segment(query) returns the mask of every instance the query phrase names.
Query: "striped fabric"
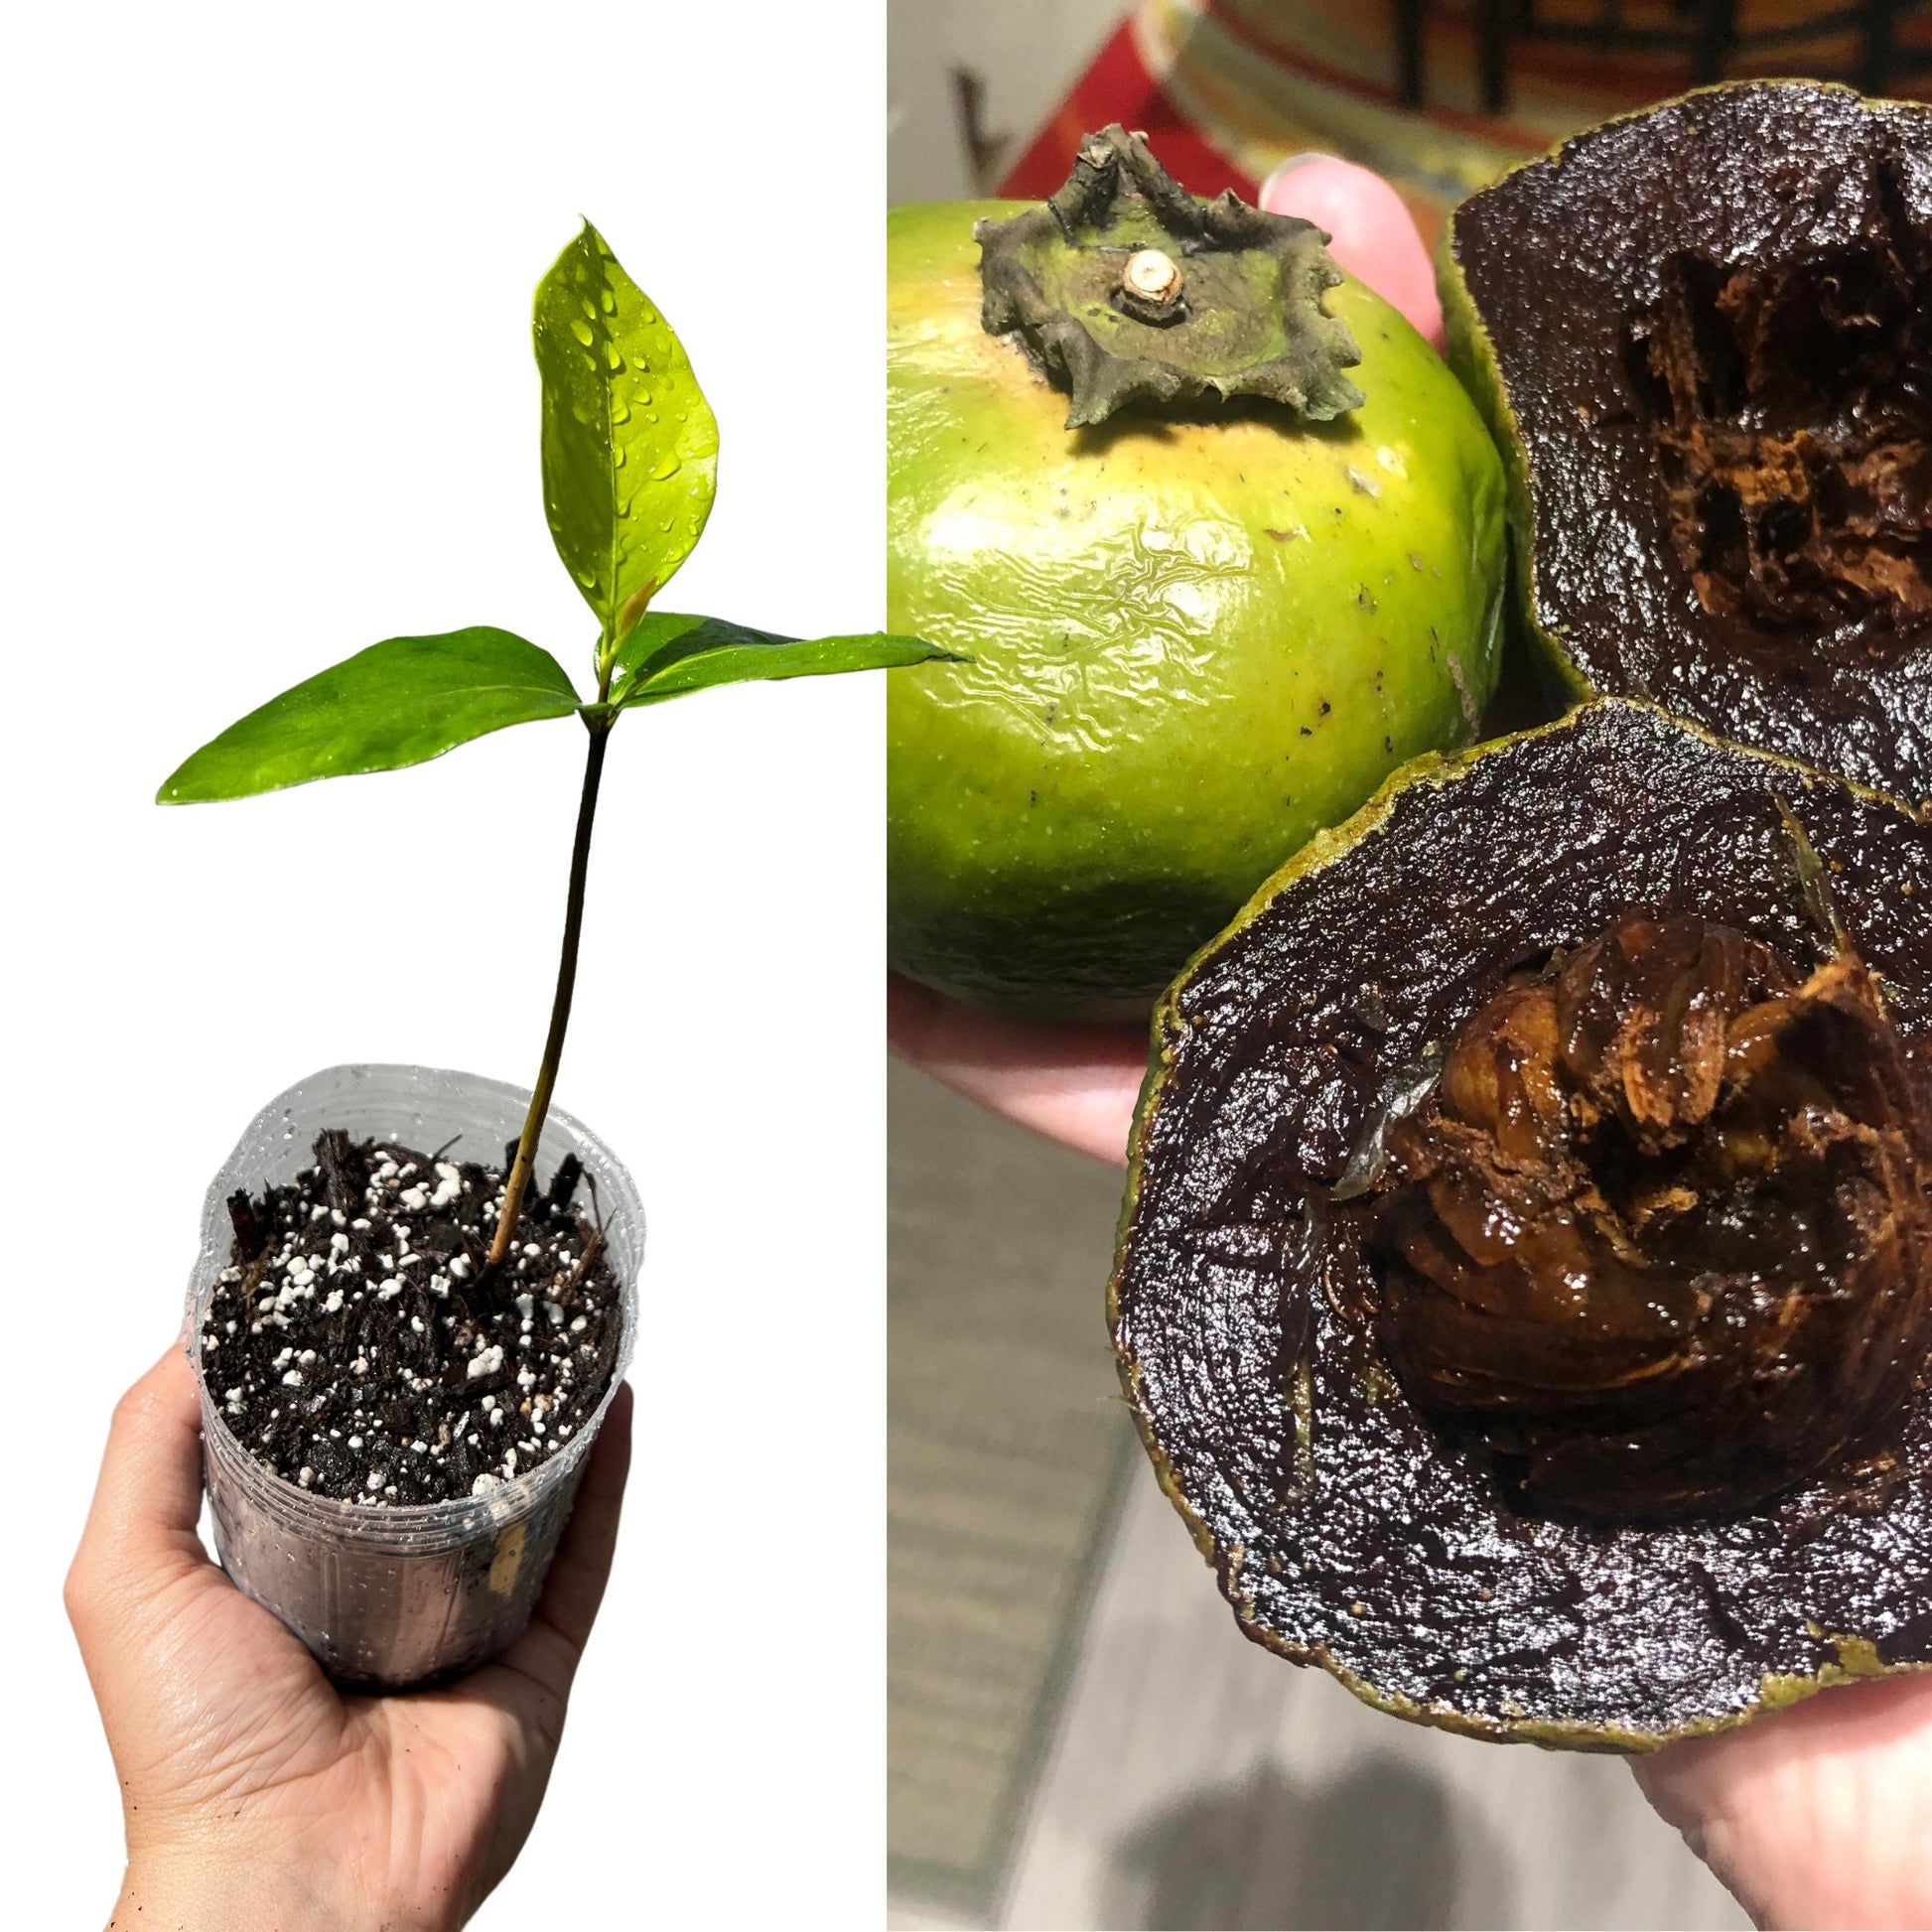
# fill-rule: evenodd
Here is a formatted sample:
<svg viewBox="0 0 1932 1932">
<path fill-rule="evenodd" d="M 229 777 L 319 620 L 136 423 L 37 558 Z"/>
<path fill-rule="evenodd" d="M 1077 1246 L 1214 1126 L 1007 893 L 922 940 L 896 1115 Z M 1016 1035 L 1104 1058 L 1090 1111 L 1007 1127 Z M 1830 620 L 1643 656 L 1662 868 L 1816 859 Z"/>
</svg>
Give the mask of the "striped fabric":
<svg viewBox="0 0 1932 1932">
<path fill-rule="evenodd" d="M 1231 187 L 1251 201 L 1262 178 L 1286 156 L 1314 149 L 1361 161 L 1390 177 L 1432 237 L 1446 208 L 1515 161 L 1592 123 L 1712 79 L 1796 73 L 1848 80 L 1869 92 L 1932 99 L 1932 7 L 1923 0 L 1141 0 L 1006 179 L 1003 193 L 1034 200 L 1058 187 L 1081 133 L 1116 120 L 1147 132 L 1169 169 L 1199 195 Z"/>
</svg>

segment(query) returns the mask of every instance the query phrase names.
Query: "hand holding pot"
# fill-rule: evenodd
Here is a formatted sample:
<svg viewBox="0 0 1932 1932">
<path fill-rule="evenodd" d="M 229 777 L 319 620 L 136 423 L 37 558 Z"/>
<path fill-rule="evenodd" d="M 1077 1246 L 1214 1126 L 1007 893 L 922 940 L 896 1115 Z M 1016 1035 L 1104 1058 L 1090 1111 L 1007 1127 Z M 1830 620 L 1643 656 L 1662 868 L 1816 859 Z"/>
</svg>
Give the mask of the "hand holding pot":
<svg viewBox="0 0 1932 1932">
<path fill-rule="evenodd" d="M 186 1355 L 173 1346 L 118 1404 L 89 1519 L 67 1585 L 67 1603 L 100 1710 L 122 1790 L 129 1858 L 116 1923 L 168 1913 L 207 1932 L 228 1927 L 460 1926 L 508 1869 L 534 1821 L 560 1738 L 570 1686 L 609 1577 L 628 1459 L 630 1392 L 621 1389 L 603 1426 L 541 1599 L 526 1633 L 498 1659 L 446 1688 L 398 1697 L 345 1696 L 332 1685 L 298 1637 L 232 1586 L 201 1546 L 196 1529 L 203 1491 L 199 1397 Z"/>
</svg>

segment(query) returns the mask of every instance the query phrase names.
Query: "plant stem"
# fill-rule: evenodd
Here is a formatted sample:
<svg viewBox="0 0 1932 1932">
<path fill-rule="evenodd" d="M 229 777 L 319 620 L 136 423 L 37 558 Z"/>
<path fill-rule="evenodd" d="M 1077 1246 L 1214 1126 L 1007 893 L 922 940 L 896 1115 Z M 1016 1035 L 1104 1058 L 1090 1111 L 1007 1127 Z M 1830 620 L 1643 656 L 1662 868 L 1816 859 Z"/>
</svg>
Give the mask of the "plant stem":
<svg viewBox="0 0 1932 1932">
<path fill-rule="evenodd" d="M 503 1205 L 485 1267 L 485 1275 L 493 1277 L 509 1250 L 531 1173 L 535 1154 L 552 1095 L 570 1016 L 575 981 L 590 848 L 602 771 L 612 718 L 586 718 L 590 741 L 573 847 L 563 939 L 552 1012 L 540 1069 L 505 1189 Z"/>
</svg>

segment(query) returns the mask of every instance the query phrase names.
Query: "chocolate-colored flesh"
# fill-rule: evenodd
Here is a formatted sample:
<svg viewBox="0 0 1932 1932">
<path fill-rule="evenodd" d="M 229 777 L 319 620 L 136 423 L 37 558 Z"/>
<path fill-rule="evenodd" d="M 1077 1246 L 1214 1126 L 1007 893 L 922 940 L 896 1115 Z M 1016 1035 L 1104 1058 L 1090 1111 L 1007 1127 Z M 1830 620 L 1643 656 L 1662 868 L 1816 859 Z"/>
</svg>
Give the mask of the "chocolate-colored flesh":
<svg viewBox="0 0 1932 1932">
<path fill-rule="evenodd" d="M 1719 742 L 1646 706 L 1610 700 L 1455 760 L 1419 760 L 1344 827 L 1313 842 L 1194 963 L 1160 1007 L 1111 1300 L 1123 1383 L 1166 1485 L 1213 1563 L 1247 1634 L 1297 1660 L 1322 1664 L 1368 1700 L 1402 1715 L 1493 1737 L 1624 1750 L 1734 1723 L 1846 1676 L 1932 1664 L 1932 1404 L 1923 1375 L 1894 1422 L 1851 1458 L 1751 1509 L 1693 1522 L 1608 1525 L 1519 1510 L 1489 1453 L 1439 1433 L 1412 1407 L 1379 1353 L 1373 1191 L 1327 1199 L 1418 1069 L 1512 978 L 1595 937 L 1630 910 L 1706 918 L 1770 947 L 1799 974 L 1815 973 L 1836 951 L 1782 814 L 1786 804 L 1822 863 L 1841 921 L 1878 982 L 1915 1082 L 1932 1079 L 1932 824 L 1871 793 Z"/>
<path fill-rule="evenodd" d="M 1490 1451 L 1518 1509 L 1619 1524 L 1742 1514 L 1888 1442 L 1932 1349 L 1932 1111 L 1872 975 L 1848 945 L 1803 984 L 1771 947 L 1696 915 L 1631 913 L 1548 970 L 1510 981 L 1455 1036 L 1434 1094 L 1384 1136 L 1375 1239 L 1383 1356 L 1414 1405 L 1442 1430 Z"/>
<path fill-rule="evenodd" d="M 1791 756 L 1918 802 L 1932 795 L 1932 110 L 1806 81 L 1716 88 L 1589 131 L 1461 205 L 1445 239 L 1444 284 L 1452 359 L 1483 405 L 1506 457 L 1529 622 L 1574 691 L 1644 696 L 1730 739 Z"/>
</svg>

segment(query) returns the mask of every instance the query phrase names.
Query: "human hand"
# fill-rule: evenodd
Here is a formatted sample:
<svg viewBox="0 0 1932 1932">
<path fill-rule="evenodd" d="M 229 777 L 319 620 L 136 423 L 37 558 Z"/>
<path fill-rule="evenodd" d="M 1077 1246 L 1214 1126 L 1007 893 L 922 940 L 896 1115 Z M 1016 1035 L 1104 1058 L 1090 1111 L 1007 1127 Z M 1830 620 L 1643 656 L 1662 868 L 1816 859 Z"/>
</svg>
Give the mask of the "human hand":
<svg viewBox="0 0 1932 1932">
<path fill-rule="evenodd" d="M 1149 1051 L 1148 1027 L 1059 1025 L 1017 1021 L 984 1014 L 895 975 L 889 981 L 889 1039 L 894 1051 L 957 1092 L 1018 1123 L 1100 1159 L 1124 1166 L 1132 1118 Z M 1396 191 L 1370 171 L 1324 155 L 1284 163 L 1261 188 L 1263 207 L 1311 219 L 1331 234 L 1330 253 L 1339 264 L 1389 301 L 1439 347 L 1442 341 L 1442 315 L 1428 251 Z"/>
<path fill-rule="evenodd" d="M 1640 1789 L 1761 1925 L 1771 1927 L 1908 1927 L 1932 1925 L 1932 1677 L 1904 1676 L 1827 1691 L 1787 1712 L 1718 1735 L 1669 1745 L 1634 1763 Z"/>
<path fill-rule="evenodd" d="M 1146 1026 L 1084 1025 L 1022 1021 L 980 1012 L 896 973 L 888 973 L 888 1038 L 893 1051 L 948 1087 L 992 1111 L 1054 1140 L 1122 1166 L 1137 1093 L 1148 1063 L 1149 1034 Z"/>
<path fill-rule="evenodd" d="M 177 1344 L 120 1400 L 66 1598 L 112 1752 L 123 1801 L 128 1864 L 112 1925 L 188 1925 L 195 1932 L 385 1932 L 461 1926 L 508 1869 L 533 1824 L 559 1743 L 571 1683 L 608 1580 L 629 1455 L 630 1391 L 621 1388 L 607 1415 L 529 1630 L 499 1658 L 442 1689 L 392 1696 L 347 1695 L 335 1689 L 297 1636 L 230 1584 L 196 1535 L 202 1492 L 199 1398 L 186 1352 Z"/>
</svg>

